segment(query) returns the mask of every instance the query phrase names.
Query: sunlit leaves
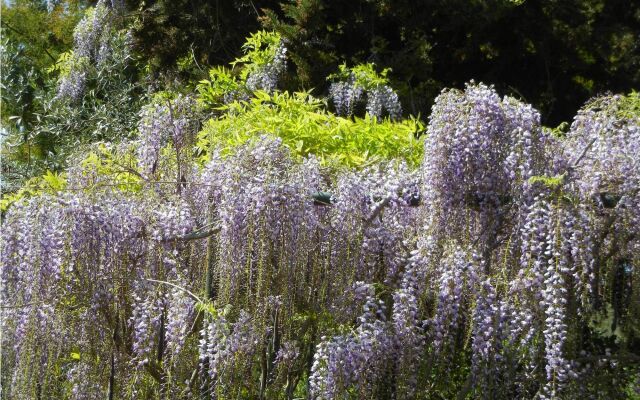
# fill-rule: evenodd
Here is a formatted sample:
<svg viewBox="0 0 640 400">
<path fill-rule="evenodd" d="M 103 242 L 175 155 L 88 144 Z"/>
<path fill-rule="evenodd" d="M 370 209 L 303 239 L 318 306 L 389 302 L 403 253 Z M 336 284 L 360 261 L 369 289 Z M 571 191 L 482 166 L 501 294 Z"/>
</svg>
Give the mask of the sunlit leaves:
<svg viewBox="0 0 640 400">
<path fill-rule="evenodd" d="M 285 144 L 298 156 L 312 154 L 318 157 L 323 163 L 352 166 L 363 166 L 379 160 L 402 159 L 414 167 L 422 157 L 422 146 L 414 134 L 422 128 L 419 121 L 410 119 L 397 122 L 369 117 L 348 119 L 336 116 L 323 110 L 321 101 L 306 93 L 276 93 L 272 95 L 262 92 L 256 92 L 255 97 L 247 102 L 233 103 L 227 106 L 227 113 L 221 117 L 207 121 L 198 136 L 200 149 L 207 152 L 213 147 L 222 149 L 224 153 L 230 153 L 236 147 L 261 134 L 266 134 L 281 138 Z"/>
</svg>

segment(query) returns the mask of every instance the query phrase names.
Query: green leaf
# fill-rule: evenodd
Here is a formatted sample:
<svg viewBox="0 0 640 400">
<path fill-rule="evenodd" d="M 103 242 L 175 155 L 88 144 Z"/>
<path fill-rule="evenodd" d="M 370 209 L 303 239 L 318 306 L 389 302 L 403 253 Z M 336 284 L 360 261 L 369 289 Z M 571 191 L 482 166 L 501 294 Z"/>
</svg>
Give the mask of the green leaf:
<svg viewBox="0 0 640 400">
<path fill-rule="evenodd" d="M 45 182 L 55 191 L 60 191 L 66 187 L 66 179 L 61 175 L 52 172 L 48 170 L 44 176 L 42 177 Z"/>
</svg>

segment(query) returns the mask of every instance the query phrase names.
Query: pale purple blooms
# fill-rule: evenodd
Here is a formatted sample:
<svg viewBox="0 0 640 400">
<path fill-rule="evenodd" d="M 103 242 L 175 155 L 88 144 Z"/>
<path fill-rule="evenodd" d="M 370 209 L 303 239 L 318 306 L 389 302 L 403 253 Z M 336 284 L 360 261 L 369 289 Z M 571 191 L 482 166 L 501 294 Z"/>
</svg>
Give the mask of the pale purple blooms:
<svg viewBox="0 0 640 400">
<path fill-rule="evenodd" d="M 392 119 L 400 119 L 402 112 L 401 105 L 397 93 L 392 88 L 387 85 L 382 85 L 367 92 L 367 100 L 366 109 L 368 114 L 380 118 L 384 109 Z"/>
<path fill-rule="evenodd" d="M 384 310 L 384 303 L 370 296 L 363 308 L 356 330 L 352 333 L 328 338 L 324 336 L 317 347 L 309 381 L 309 389 L 311 398 L 318 399 L 340 399 L 348 390 L 353 389 L 360 393 L 375 393 L 376 383 L 389 360 L 392 341 L 385 323 Z"/>
<path fill-rule="evenodd" d="M 66 98 L 73 102 L 78 101 L 84 93 L 90 66 L 95 63 L 101 65 L 111 56 L 113 35 L 113 14 L 111 9 L 103 0 L 99 0 L 95 7 L 88 10 L 86 14 L 80 21 L 74 31 L 74 46 L 71 58 L 68 62 L 68 71 L 60 77 L 57 98 Z"/>
<path fill-rule="evenodd" d="M 563 398 L 578 385 L 580 343 L 574 339 L 578 328 L 603 299 L 604 269 L 616 260 L 604 258 L 611 252 L 626 258 L 616 279 L 636 278 L 638 207 L 637 123 L 589 109 L 580 111 L 560 155 L 550 155 L 548 146 L 555 141 L 542 131 L 537 111 L 511 98 L 500 98 L 490 86 L 470 84 L 462 91 L 446 91 L 436 100 L 425 143 L 425 160 L 417 173 L 398 161 L 328 174 L 317 159 L 294 160 L 280 139 L 259 136 L 230 154 L 213 153 L 204 165 L 187 160 L 197 125 L 193 99 L 182 97 L 153 103 L 142 109 L 137 154 L 143 192 L 107 187 L 25 199 L 11 206 L 4 217 L 2 236 L 2 303 L 19 306 L 2 311 L 3 357 L 15 398 L 33 398 L 37 384 L 44 388 L 57 362 L 72 351 L 81 355 L 63 371 L 71 398 L 103 397 L 108 373 L 102 363 L 116 353 L 119 384 L 138 387 L 155 372 L 162 371 L 158 390 L 223 397 L 235 396 L 239 387 L 252 396 L 277 392 L 276 379 L 308 379 L 309 398 L 340 399 L 350 396 L 409 398 L 433 395 L 444 383 L 468 379 L 463 388 L 474 398 Z M 559 166 L 570 166 L 594 138 L 593 146 L 578 165 L 562 176 L 559 188 L 530 178 L 557 174 Z M 70 170 L 69 187 L 98 186 L 98 171 Z M 181 158 L 182 190 L 161 180 L 172 178 Z M 623 303 L 616 303 L 616 321 L 625 324 Z M 350 110 L 352 93 L 342 93 L 344 110 Z M 329 205 L 313 199 L 319 192 L 329 193 Z M 619 196 L 612 199 L 600 195 L 605 192 Z"/>
<path fill-rule="evenodd" d="M 355 84 L 352 79 L 345 82 L 335 82 L 330 85 L 329 94 L 338 115 L 349 116 L 353 114 L 355 106 L 361 99 L 364 91 L 361 86 Z"/>
<path fill-rule="evenodd" d="M 260 90 L 270 93 L 274 91 L 277 87 L 278 81 L 286 69 L 286 55 L 287 49 L 282 41 L 277 47 L 272 60 L 264 65 L 256 66 L 249 74 L 246 81 L 246 85 L 248 89 L 253 91 Z"/>
<path fill-rule="evenodd" d="M 141 169 L 147 173 L 153 173 L 156 169 L 161 150 L 169 143 L 173 144 L 174 151 L 178 152 L 191 142 L 197 130 L 198 126 L 196 117 L 197 109 L 195 100 L 187 96 L 179 95 L 174 99 L 157 100 L 143 107 L 140 113 L 138 128 L 140 144 L 138 148 L 138 157 Z"/>
<path fill-rule="evenodd" d="M 402 108 L 397 94 L 389 85 L 378 85 L 368 90 L 364 89 L 362 85 L 356 81 L 355 76 L 352 75 L 345 81 L 339 81 L 331 83 L 329 90 L 329 96 L 332 101 L 338 115 L 347 116 L 353 115 L 355 108 L 363 99 L 366 95 L 366 111 L 370 116 L 379 118 L 383 116 L 383 110 L 393 119 L 399 119 L 402 114 Z"/>
</svg>

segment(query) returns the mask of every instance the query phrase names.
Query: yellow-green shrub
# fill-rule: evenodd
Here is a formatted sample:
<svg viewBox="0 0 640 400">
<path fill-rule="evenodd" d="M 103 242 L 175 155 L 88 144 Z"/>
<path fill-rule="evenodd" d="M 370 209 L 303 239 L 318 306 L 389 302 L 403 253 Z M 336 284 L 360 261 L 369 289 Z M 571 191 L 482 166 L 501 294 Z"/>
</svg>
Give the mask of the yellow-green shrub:
<svg viewBox="0 0 640 400">
<path fill-rule="evenodd" d="M 271 95 L 263 92 L 255 92 L 255 97 L 246 102 L 234 102 L 221 108 L 225 112 L 223 116 L 206 121 L 202 130 L 198 136 L 198 148 L 206 154 L 214 148 L 219 148 L 223 154 L 229 154 L 236 147 L 262 135 L 271 135 L 281 138 L 284 144 L 290 148 L 293 154 L 299 157 L 314 154 L 324 165 L 339 165 L 353 167 L 363 166 L 379 160 L 398 159 L 405 160 L 410 166 L 417 166 L 422 158 L 422 143 L 414 134 L 422 129 L 421 123 L 414 119 L 393 122 L 387 119 L 379 120 L 369 117 L 352 119 L 339 117 L 326 111 L 323 103 L 308 93 L 275 93 Z"/>
</svg>

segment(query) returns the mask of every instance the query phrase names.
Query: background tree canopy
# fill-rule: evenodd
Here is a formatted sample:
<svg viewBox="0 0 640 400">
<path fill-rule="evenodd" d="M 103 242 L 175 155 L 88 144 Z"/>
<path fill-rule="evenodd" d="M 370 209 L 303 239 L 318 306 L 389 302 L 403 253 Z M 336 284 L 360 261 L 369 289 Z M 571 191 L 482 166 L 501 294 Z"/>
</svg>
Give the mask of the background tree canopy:
<svg viewBox="0 0 640 400">
<path fill-rule="evenodd" d="M 462 87 L 463 83 L 472 79 L 494 84 L 501 91 L 522 98 L 542 111 L 543 121 L 550 126 L 569 120 L 587 99 L 604 91 L 627 92 L 640 84 L 640 7 L 638 3 L 619 0 L 537 0 L 487 0 L 417 1 L 360 0 L 356 1 L 312 0 L 281 2 L 259 0 L 251 1 L 239 0 L 219 2 L 201 0 L 165 1 L 153 2 L 129 1 L 129 8 L 141 12 L 137 37 L 158 72 L 174 67 L 177 60 L 193 51 L 199 63 L 210 65 L 229 61 L 235 57 L 243 38 L 260 26 L 278 31 L 288 42 L 289 53 L 295 67 L 289 77 L 291 86 L 313 88 L 317 93 L 327 90 L 326 76 L 344 62 L 353 65 L 364 62 L 374 62 L 381 68 L 390 67 L 392 86 L 398 89 L 407 113 L 427 115 L 435 97 L 444 87 Z"/>
<path fill-rule="evenodd" d="M 444 87 L 460 87 L 471 79 L 494 84 L 498 90 L 520 97 L 541 110 L 544 124 L 553 125 L 569 120 L 587 99 L 604 91 L 627 92 L 638 87 L 640 80 L 640 7 L 638 3 L 619 0 L 579 0 L 557 1 L 490 0 L 414 1 L 361 0 L 345 2 L 338 0 L 308 0 L 281 2 L 270 0 L 245 1 L 169 0 L 150 1 L 128 0 L 122 18 L 135 20 L 136 43 L 150 69 L 157 74 L 176 69 L 177 62 L 192 57 L 201 68 L 226 63 L 236 58 L 244 38 L 261 27 L 277 30 L 288 42 L 289 54 L 295 68 L 290 68 L 288 82 L 291 87 L 314 88 L 317 96 L 328 89 L 326 77 L 344 62 L 351 65 L 374 61 L 379 68 L 391 68 L 391 83 L 398 91 L 406 113 L 427 115 L 435 97 Z M 23 44 L 26 57 L 41 70 L 72 43 L 71 34 L 81 9 L 93 3 L 79 0 L 52 1 L 16 0 L 3 10 L 3 34 L 9 41 Z M 48 3 L 53 7 L 53 16 L 46 19 Z"/>
</svg>

